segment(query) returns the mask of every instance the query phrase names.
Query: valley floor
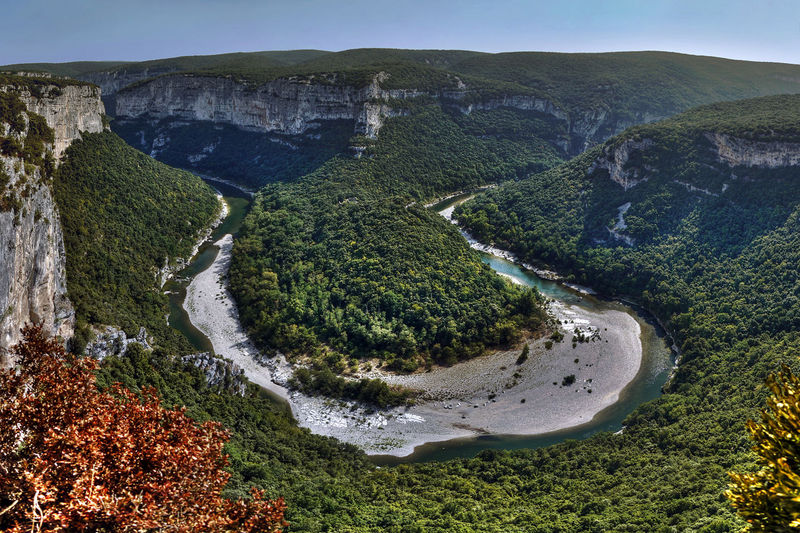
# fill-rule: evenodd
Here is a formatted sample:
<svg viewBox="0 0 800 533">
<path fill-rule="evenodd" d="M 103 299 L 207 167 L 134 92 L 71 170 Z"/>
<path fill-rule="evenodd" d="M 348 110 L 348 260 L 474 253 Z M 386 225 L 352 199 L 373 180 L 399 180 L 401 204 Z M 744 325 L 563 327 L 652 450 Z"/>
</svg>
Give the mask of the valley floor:
<svg viewBox="0 0 800 533">
<path fill-rule="evenodd" d="M 586 424 L 605 409 L 617 402 L 642 369 L 643 351 L 642 330 L 636 317 L 624 306 L 604 305 L 594 310 L 554 299 L 548 304 L 550 313 L 557 318 L 565 335 L 563 342 L 555 342 L 550 350 L 545 347 L 546 338 L 531 342 L 529 359 L 521 365 L 516 364 L 520 349 L 498 352 L 449 367 L 408 375 L 396 375 L 376 369 L 361 375 L 424 391 L 416 405 L 377 412 L 356 403 L 309 396 L 285 388 L 293 370 L 282 356 L 260 363 L 258 350 L 252 345 L 239 321 L 236 305 L 227 287 L 227 272 L 230 264 L 233 239 L 229 233 L 215 243 L 219 251 L 212 265 L 194 278 L 188 287 L 184 305 L 192 323 L 209 338 L 217 355 L 232 360 L 242 368 L 250 380 L 287 400 L 298 423 L 318 434 L 330 436 L 357 445 L 370 454 L 407 456 L 422 444 L 483 435 L 531 435 L 548 433 Z M 594 339 L 574 346 L 571 340 L 575 327 Z M 507 273 L 516 283 L 524 283 L 523 279 Z M 575 382 L 561 385 L 572 374 Z"/>
</svg>

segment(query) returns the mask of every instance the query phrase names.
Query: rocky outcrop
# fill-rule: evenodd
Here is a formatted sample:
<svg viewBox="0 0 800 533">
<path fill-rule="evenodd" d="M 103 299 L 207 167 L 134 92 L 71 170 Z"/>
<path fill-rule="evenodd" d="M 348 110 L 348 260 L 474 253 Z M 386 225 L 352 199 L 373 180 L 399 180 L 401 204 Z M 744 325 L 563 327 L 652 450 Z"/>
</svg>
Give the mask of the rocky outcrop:
<svg viewBox="0 0 800 533">
<path fill-rule="evenodd" d="M 632 139 L 627 139 L 615 146 L 607 146 L 601 155 L 593 162 L 588 171 L 589 176 L 593 174 L 598 170 L 606 170 L 611 180 L 617 183 L 626 190 L 647 179 L 647 174 L 651 169 L 644 165 L 634 164 L 629 164 L 632 155 L 636 152 L 640 152 L 645 150 L 655 143 L 649 139 L 636 140 Z"/>
<path fill-rule="evenodd" d="M 362 106 L 356 120 L 355 132 L 370 138 L 376 138 L 386 119 L 407 114 L 407 111 L 400 109 L 395 109 L 388 104 L 383 102 L 365 102 Z"/>
<path fill-rule="evenodd" d="M 25 164 L 19 159 L 0 156 L 0 170 L 11 178 L 2 192 L 4 201 L 0 210 L 0 348 L 9 348 L 21 339 L 20 328 L 27 323 L 40 322 L 46 332 L 66 338 L 71 337 L 74 326 L 74 311 L 66 296 L 65 253 L 59 216 L 49 187 L 42 179 L 39 168 L 28 166 L 29 174 L 25 175 Z"/>
<path fill-rule="evenodd" d="M 800 166 L 800 143 L 773 141 L 757 141 L 740 138 L 720 133 L 704 133 L 705 138 L 711 142 L 719 161 L 727 164 L 732 167 L 742 166 L 749 167 L 766 168 L 770 169 L 793 166 Z"/>
<path fill-rule="evenodd" d="M 62 87 L 53 86 L 45 89 L 41 95 L 35 95 L 27 90 L 20 90 L 17 95 L 25 103 L 28 110 L 44 117 L 49 127 L 53 129 L 55 134 L 55 140 L 53 151 L 56 158 L 60 158 L 68 146 L 75 140 L 80 138 L 80 132 L 96 133 L 105 130 L 102 117 L 105 112 L 104 106 L 100 98 L 100 90 L 96 87 L 88 85 L 69 85 Z"/>
<path fill-rule="evenodd" d="M 569 122 L 570 148 L 566 151 L 571 155 L 576 155 L 614 136 L 635 125 L 651 123 L 667 117 L 648 113 L 640 113 L 624 118 L 618 116 L 607 109 L 599 108 L 573 112 Z"/>
<path fill-rule="evenodd" d="M 246 381 L 243 369 L 231 361 L 218 358 L 208 352 L 203 352 L 187 355 L 182 357 L 183 362 L 191 364 L 195 366 L 201 370 L 205 376 L 207 384 L 212 387 L 219 387 L 232 393 L 240 396 L 244 396 L 246 389 Z"/>
<path fill-rule="evenodd" d="M 106 326 L 97 332 L 96 337 L 85 346 L 84 354 L 100 360 L 110 356 L 124 356 L 131 344 L 137 344 L 141 346 L 146 350 L 150 350 L 151 348 L 145 328 L 141 327 L 138 333 L 135 337 L 128 337 L 124 331 L 111 326 Z"/>
</svg>

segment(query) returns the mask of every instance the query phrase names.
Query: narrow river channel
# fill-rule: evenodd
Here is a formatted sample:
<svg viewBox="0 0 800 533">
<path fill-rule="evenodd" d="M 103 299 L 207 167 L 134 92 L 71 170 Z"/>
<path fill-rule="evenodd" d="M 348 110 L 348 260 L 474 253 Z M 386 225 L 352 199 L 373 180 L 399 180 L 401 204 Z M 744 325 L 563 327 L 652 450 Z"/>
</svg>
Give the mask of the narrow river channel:
<svg viewBox="0 0 800 533">
<path fill-rule="evenodd" d="M 214 261 L 219 250 L 213 243 L 226 234 L 236 235 L 242 222 L 250 207 L 250 196 L 236 188 L 221 182 L 206 180 L 209 184 L 220 192 L 228 206 L 228 214 L 218 226 L 213 230 L 211 235 L 200 247 L 197 254 L 185 268 L 177 273 L 165 284 L 164 288 L 169 294 L 170 313 L 168 319 L 169 325 L 184 334 L 193 346 L 200 351 L 214 351 L 209 339 L 192 324 L 183 306 L 186 295 L 186 288 L 194 277 L 208 268 Z"/>
<path fill-rule="evenodd" d="M 600 431 L 620 431 L 623 419 L 641 403 L 658 397 L 673 365 L 672 354 L 658 325 L 627 305 L 590 296 L 556 282 L 545 280 L 500 256 L 484 253 L 482 258 L 493 270 L 517 283 L 534 287 L 551 300 L 550 311 L 564 323 L 563 330 L 568 333 L 575 327 L 597 328 L 597 341 L 570 348 L 568 340 L 547 351 L 542 340 L 532 346 L 532 363 L 522 370 L 513 365 L 517 352 L 505 352 L 423 374 L 409 376 L 371 375 L 391 382 L 419 388 L 433 383 L 446 393 L 415 406 L 376 413 L 362 406 L 310 397 L 278 387 L 270 382 L 270 369 L 236 357 L 250 379 L 272 389 L 274 399 L 292 412 L 299 424 L 315 433 L 332 436 L 362 447 L 377 464 L 431 461 L 473 456 L 483 449 L 513 449 L 545 446 L 569 439 L 582 439 Z M 226 234 L 236 234 L 250 205 L 249 197 L 232 187 L 209 180 L 223 194 L 231 212 L 202 247 L 191 263 L 164 287 L 170 292 L 170 325 L 185 334 L 198 350 L 214 350 L 209 337 L 218 339 L 214 320 L 194 325 L 185 309 L 187 288 L 199 274 L 218 276 L 220 291 L 208 295 L 205 305 L 233 305 L 229 295 L 221 301 L 225 279 L 219 245 Z M 457 203 L 465 201 L 466 194 L 431 207 L 447 218 Z M 569 372 L 579 376 L 574 389 L 555 386 Z M 513 387 L 504 386 L 516 370 Z M 448 390 L 450 384 L 461 391 Z M 478 384 L 464 388 L 462 383 Z"/>
</svg>

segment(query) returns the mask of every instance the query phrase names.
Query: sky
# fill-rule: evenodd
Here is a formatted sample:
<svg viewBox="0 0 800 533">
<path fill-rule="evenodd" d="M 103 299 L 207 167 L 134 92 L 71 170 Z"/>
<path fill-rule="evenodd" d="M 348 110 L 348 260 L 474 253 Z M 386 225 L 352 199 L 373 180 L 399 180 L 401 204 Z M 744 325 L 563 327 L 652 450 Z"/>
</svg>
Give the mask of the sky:
<svg viewBox="0 0 800 533">
<path fill-rule="evenodd" d="M 86 60 L 134 60 L 243 51 L 301 49 L 340 50 L 365 47 L 464 49 L 492 52 L 523 51 L 595 52 L 629 50 L 660 50 L 752 60 L 800 63 L 800 0 L 493 0 L 391 0 L 0 0 L 0 64 Z"/>
</svg>

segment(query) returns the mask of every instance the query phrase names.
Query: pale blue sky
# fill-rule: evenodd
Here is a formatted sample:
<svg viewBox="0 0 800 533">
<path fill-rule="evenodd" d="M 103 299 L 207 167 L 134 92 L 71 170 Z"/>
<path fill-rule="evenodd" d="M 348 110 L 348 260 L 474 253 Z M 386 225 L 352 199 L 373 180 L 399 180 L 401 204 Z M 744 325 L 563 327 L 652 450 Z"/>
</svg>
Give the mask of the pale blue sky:
<svg viewBox="0 0 800 533">
<path fill-rule="evenodd" d="M 313 48 L 331 50 L 366 47 L 470 49 L 493 52 L 522 50 L 575 51 L 662 50 L 744 59 L 800 63 L 800 0 L 527 0 L 405 0 L 354 0 L 338 2 L 311 0 L 0 0 L 0 64 L 39 61 L 101 60 L 137 60 L 186 55 L 244 51 Z"/>
</svg>

